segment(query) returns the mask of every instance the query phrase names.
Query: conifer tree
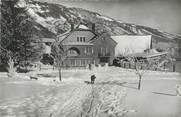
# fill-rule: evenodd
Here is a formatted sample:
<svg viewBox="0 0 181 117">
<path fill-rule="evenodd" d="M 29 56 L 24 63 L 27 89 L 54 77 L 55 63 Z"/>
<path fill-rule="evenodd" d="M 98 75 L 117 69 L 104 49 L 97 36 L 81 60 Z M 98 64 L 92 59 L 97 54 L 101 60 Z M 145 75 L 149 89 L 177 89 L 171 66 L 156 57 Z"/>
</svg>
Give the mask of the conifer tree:
<svg viewBox="0 0 181 117">
<path fill-rule="evenodd" d="M 16 65 L 21 65 L 25 66 L 30 62 L 32 62 L 39 59 L 41 55 L 43 47 L 44 46 L 40 43 L 40 39 L 36 38 L 35 37 L 33 30 L 33 24 L 32 26 L 33 20 L 27 15 L 27 11 L 26 7 L 19 7 L 17 4 L 19 0 L 2 0 L 1 11 L 1 43 L 0 47 L 6 50 L 11 53 L 11 59 L 13 59 Z M 1 56 L 1 58 L 3 62 L 7 62 L 8 60 L 7 56 Z M 1 53 L 4 52 L 6 51 L 1 51 Z"/>
</svg>

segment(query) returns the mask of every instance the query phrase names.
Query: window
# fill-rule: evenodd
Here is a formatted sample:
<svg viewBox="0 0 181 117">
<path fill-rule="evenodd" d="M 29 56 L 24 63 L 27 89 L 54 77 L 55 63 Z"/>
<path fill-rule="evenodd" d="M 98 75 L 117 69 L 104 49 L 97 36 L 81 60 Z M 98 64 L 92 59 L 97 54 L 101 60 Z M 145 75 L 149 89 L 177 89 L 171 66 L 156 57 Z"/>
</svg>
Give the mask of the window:
<svg viewBox="0 0 181 117">
<path fill-rule="evenodd" d="M 85 37 L 77 37 L 77 42 L 85 42 L 86 41 Z"/>
<path fill-rule="evenodd" d="M 101 53 L 102 56 L 103 50 L 102 46 L 100 49 Z"/>
<path fill-rule="evenodd" d="M 84 66 L 85 66 L 85 60 L 81 60 L 81 65 Z"/>
<path fill-rule="evenodd" d="M 85 47 L 84 53 L 87 53 L 87 47 Z"/>
<path fill-rule="evenodd" d="M 94 53 L 94 49 L 92 48 L 91 47 L 92 51 L 92 55 Z"/>
<path fill-rule="evenodd" d="M 71 60 L 71 66 L 75 66 L 75 60 Z"/>
<path fill-rule="evenodd" d="M 78 36 L 77 38 L 77 42 L 79 42 L 80 41 Z"/>
<path fill-rule="evenodd" d="M 91 47 L 85 47 L 84 53 L 90 54 L 94 52 L 93 48 Z"/>
<path fill-rule="evenodd" d="M 80 60 L 75 60 L 75 66 L 80 66 Z"/>
<path fill-rule="evenodd" d="M 83 42 L 85 42 L 85 37 L 83 37 Z"/>
<path fill-rule="evenodd" d="M 105 48 L 105 53 L 106 57 L 108 54 L 108 50 L 109 49 Z"/>
<path fill-rule="evenodd" d="M 82 42 L 82 37 L 80 37 L 80 42 Z"/>
<path fill-rule="evenodd" d="M 105 56 L 108 52 L 108 48 L 105 48 L 101 47 L 100 50 L 100 54 L 101 56 Z"/>
</svg>

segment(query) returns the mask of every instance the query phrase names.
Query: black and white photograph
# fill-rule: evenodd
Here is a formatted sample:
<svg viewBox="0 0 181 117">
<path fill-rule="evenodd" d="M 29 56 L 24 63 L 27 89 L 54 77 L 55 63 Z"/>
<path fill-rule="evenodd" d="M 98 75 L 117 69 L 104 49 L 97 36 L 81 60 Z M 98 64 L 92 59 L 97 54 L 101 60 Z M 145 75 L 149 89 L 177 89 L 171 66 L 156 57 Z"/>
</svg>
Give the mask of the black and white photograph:
<svg viewBox="0 0 181 117">
<path fill-rule="evenodd" d="M 181 117 L 181 0 L 0 0 L 0 99 L 0 117 Z"/>
</svg>

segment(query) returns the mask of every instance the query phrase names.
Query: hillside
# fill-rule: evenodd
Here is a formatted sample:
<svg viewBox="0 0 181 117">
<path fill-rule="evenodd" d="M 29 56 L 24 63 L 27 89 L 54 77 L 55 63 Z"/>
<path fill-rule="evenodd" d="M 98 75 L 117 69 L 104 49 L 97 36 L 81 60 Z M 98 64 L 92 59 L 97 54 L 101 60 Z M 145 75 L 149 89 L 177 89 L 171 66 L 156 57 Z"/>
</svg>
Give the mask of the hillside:
<svg viewBox="0 0 181 117">
<path fill-rule="evenodd" d="M 33 18 L 34 20 L 33 24 L 36 31 L 35 31 L 38 36 L 41 37 L 55 38 L 58 34 L 64 33 L 70 29 L 70 24 L 73 23 L 76 25 L 83 24 L 87 26 L 87 27 L 91 27 L 91 24 L 94 23 L 96 24 L 96 33 L 108 32 L 111 35 L 152 35 L 153 37 L 153 47 L 165 49 L 175 47 L 176 41 L 174 40 L 179 39 L 181 39 L 181 36 L 175 35 L 155 29 L 149 27 L 133 24 L 126 23 L 121 21 L 117 21 L 113 19 L 100 14 L 83 9 L 79 8 L 72 8 L 57 4 L 53 4 L 49 3 L 30 0 L 20 0 L 16 7 L 25 7 L 27 10 L 27 14 Z"/>
</svg>

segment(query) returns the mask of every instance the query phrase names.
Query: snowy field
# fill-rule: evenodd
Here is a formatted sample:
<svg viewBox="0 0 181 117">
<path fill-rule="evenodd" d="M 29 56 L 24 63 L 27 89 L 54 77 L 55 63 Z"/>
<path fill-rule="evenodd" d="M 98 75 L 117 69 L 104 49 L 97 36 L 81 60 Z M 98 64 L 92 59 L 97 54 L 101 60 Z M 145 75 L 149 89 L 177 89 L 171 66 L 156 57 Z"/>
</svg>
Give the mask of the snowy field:
<svg viewBox="0 0 181 117">
<path fill-rule="evenodd" d="M 62 82 L 59 82 L 57 75 L 58 75 L 57 71 L 48 70 L 33 72 L 26 74 L 21 74 L 16 78 L 8 78 L 5 73 L 0 73 L 0 117 L 73 117 L 78 116 L 86 117 L 84 116 L 92 117 L 96 115 L 99 117 L 117 116 L 132 117 L 180 117 L 181 113 L 181 97 L 176 97 L 176 84 L 181 84 L 181 76 L 179 73 L 163 72 L 147 72 L 143 77 L 142 85 L 140 92 L 137 88 L 138 82 L 137 77 L 134 73 L 124 69 L 115 67 L 111 67 L 107 68 L 101 68 L 90 71 L 86 70 L 62 70 Z M 90 81 L 90 75 L 95 73 L 96 77 L 96 83 L 93 85 L 86 83 Z M 38 80 L 30 80 L 27 76 L 35 76 L 39 78 Z"/>
</svg>

